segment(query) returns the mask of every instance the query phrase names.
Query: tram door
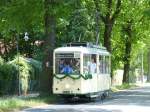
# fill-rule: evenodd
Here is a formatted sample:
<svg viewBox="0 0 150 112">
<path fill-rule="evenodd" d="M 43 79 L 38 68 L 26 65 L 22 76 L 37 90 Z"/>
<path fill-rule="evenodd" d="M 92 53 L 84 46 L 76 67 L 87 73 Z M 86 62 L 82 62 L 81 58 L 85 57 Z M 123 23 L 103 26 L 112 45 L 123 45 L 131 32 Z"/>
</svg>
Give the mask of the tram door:
<svg viewBox="0 0 150 112">
<path fill-rule="evenodd" d="M 97 81 L 97 85 L 98 89 L 97 87 L 98 91 L 103 91 L 104 87 L 104 81 L 103 68 L 103 56 L 102 55 L 98 55 L 98 60 L 97 58 L 98 64 L 98 68 L 97 66 L 98 72 Z"/>
<path fill-rule="evenodd" d="M 89 68 L 89 73 L 92 74 L 92 79 L 88 80 L 90 81 L 90 89 L 91 87 L 90 92 L 97 92 L 97 59 L 96 61 L 97 57 L 96 59 L 96 54 L 91 54 L 90 57 L 90 62 L 88 66 Z"/>
<path fill-rule="evenodd" d="M 91 60 L 90 64 L 89 69 L 90 74 L 92 74 L 92 80 L 90 80 L 91 82 L 90 81 L 91 85 L 91 92 L 97 92 L 97 58 L 96 54 L 92 54 L 91 56 Z"/>
<path fill-rule="evenodd" d="M 86 54 L 84 54 L 83 57 L 83 74 L 91 74 L 92 75 L 92 79 L 85 80 L 86 86 L 86 92 L 89 92 L 87 93 L 92 92 L 97 92 L 97 70 L 96 59 L 96 55 Z"/>
</svg>

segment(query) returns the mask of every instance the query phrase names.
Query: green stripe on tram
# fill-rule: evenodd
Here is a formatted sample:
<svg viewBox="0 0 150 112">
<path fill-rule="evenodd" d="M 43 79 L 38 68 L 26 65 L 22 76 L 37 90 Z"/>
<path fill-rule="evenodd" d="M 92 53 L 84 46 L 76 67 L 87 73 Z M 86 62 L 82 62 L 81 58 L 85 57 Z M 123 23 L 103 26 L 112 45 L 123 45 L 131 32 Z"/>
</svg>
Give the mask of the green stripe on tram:
<svg viewBox="0 0 150 112">
<path fill-rule="evenodd" d="M 90 79 L 92 79 L 92 74 L 83 74 L 85 75 L 79 74 L 64 74 L 64 76 L 61 76 L 61 77 L 56 74 L 53 75 L 53 76 L 58 79 L 60 79 L 60 80 L 65 78 L 68 77 L 75 80 L 82 78 L 81 77 L 85 80 Z M 75 75 L 77 76 L 72 76 Z"/>
</svg>

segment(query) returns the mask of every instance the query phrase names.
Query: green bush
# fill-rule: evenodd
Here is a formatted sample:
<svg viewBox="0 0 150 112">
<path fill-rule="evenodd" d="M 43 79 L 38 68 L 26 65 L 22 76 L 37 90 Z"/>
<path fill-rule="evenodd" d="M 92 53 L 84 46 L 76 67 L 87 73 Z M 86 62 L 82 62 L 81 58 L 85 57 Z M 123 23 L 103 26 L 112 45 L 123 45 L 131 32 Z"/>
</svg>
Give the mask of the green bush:
<svg viewBox="0 0 150 112">
<path fill-rule="evenodd" d="M 15 89 L 14 89 L 16 85 L 15 84 L 13 81 L 13 78 L 16 78 L 16 72 L 17 72 L 15 67 L 12 65 L 5 62 L 4 61 L 0 56 L 0 95 L 4 94 L 8 94 L 11 90 L 11 92 L 15 92 Z"/>
<path fill-rule="evenodd" d="M 3 57 L 2 59 L 0 55 L 0 64 L 1 66 L 4 62 L 4 61 Z"/>
<path fill-rule="evenodd" d="M 25 58 L 20 56 L 18 60 L 18 57 L 17 57 L 12 61 L 8 63 L 12 64 L 14 67 L 15 65 L 15 67 L 18 71 L 17 75 L 19 73 L 18 77 L 19 77 L 20 82 L 20 86 L 23 93 L 26 94 L 28 89 L 29 79 L 30 76 L 34 75 L 34 68 L 28 63 L 27 62 Z"/>
<path fill-rule="evenodd" d="M 41 71 L 42 67 L 40 66 L 43 65 L 39 62 L 33 59 L 27 58 L 25 58 L 21 56 L 19 58 L 19 61 L 17 57 L 15 57 L 13 61 L 5 62 L 0 56 L 0 95 L 6 94 L 10 94 L 15 93 L 18 91 L 18 79 L 20 79 L 20 85 L 22 93 L 26 94 L 29 89 L 32 90 L 38 85 L 37 83 L 39 79 L 39 75 Z M 18 74 L 19 72 L 19 76 Z M 30 89 L 29 87 L 30 85 Z"/>
<path fill-rule="evenodd" d="M 34 74 L 30 75 L 29 79 L 30 77 L 29 82 L 30 82 L 29 85 L 30 86 L 29 90 L 32 91 L 37 91 L 39 88 L 39 75 L 41 74 L 42 68 L 42 63 L 38 61 L 31 58 L 27 58 L 26 60 L 28 64 L 29 63 L 34 69 Z"/>
</svg>

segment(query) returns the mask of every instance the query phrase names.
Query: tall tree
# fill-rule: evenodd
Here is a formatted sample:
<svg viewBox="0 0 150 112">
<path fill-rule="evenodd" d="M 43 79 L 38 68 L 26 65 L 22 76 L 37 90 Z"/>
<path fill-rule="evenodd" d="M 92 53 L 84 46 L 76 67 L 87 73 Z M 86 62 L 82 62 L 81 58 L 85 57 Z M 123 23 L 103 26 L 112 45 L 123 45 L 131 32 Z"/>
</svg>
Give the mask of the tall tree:
<svg viewBox="0 0 150 112">
<path fill-rule="evenodd" d="M 94 0 L 95 5 L 97 12 L 98 10 L 99 15 L 105 26 L 103 38 L 104 38 L 104 45 L 110 53 L 112 51 L 111 44 L 111 35 L 113 27 L 117 17 L 118 17 L 119 14 L 121 10 L 121 0 L 117 0 L 117 1 L 110 0 L 102 1 Z M 104 8 L 104 7 L 100 5 L 102 2 L 103 6 L 105 4 L 105 10 L 106 8 L 105 12 L 101 12 L 104 11 L 100 9 L 103 8 Z"/>
<path fill-rule="evenodd" d="M 123 38 L 124 44 L 124 54 L 123 59 L 124 67 L 123 82 L 125 83 L 129 83 L 129 73 L 131 66 L 130 67 L 132 57 L 132 53 L 133 45 L 137 43 L 139 39 L 140 40 L 143 39 L 144 35 L 142 34 L 144 34 L 142 29 L 144 28 L 144 25 L 141 23 L 146 20 L 145 19 L 142 14 L 144 10 L 146 7 L 146 1 L 142 0 L 140 2 L 138 1 L 125 1 L 123 2 L 123 6 L 121 14 L 122 19 L 120 18 L 122 22 L 120 23 L 123 24 L 122 28 L 122 32 L 123 36 L 120 38 Z M 141 27 L 142 25 L 143 27 L 143 28 Z"/>
<path fill-rule="evenodd" d="M 123 78 L 123 82 L 129 83 L 129 76 L 130 62 L 131 57 L 132 43 L 133 39 L 131 38 L 133 38 L 132 33 L 133 35 L 132 26 L 132 21 L 133 20 L 129 21 L 123 26 L 122 27 L 123 32 L 124 34 L 125 46 L 124 61 L 124 71 Z"/>
<path fill-rule="evenodd" d="M 45 36 L 45 40 L 44 44 L 45 48 L 44 52 L 45 54 L 43 62 L 43 69 L 42 69 L 43 71 L 41 75 L 40 82 L 40 88 L 42 93 L 45 92 L 43 93 L 49 92 L 47 93 L 52 93 L 52 77 L 53 61 L 53 50 L 55 46 L 55 42 L 56 34 L 55 35 L 56 29 L 56 18 L 54 12 L 54 8 L 57 4 L 57 1 L 53 0 L 45 0 L 44 3 L 44 12 L 45 10 L 44 17 L 44 22 Z"/>
<path fill-rule="evenodd" d="M 53 59 L 53 51 L 56 46 L 56 36 L 58 32 L 62 32 L 60 31 L 57 32 L 58 28 L 56 27 L 58 27 L 57 23 L 60 17 L 63 15 L 62 12 L 66 14 L 67 15 L 67 13 L 66 13 L 68 8 L 64 8 L 64 6 L 68 7 L 67 3 L 68 3 L 67 1 L 51 0 L 45 0 L 44 3 L 44 22 L 43 20 L 44 24 L 45 37 L 44 40 L 44 50 L 43 67 L 43 71 L 41 75 L 40 82 L 40 87 L 41 93 L 48 93 L 48 94 L 52 93 L 53 74 L 53 61 L 56 61 L 54 60 Z"/>
</svg>

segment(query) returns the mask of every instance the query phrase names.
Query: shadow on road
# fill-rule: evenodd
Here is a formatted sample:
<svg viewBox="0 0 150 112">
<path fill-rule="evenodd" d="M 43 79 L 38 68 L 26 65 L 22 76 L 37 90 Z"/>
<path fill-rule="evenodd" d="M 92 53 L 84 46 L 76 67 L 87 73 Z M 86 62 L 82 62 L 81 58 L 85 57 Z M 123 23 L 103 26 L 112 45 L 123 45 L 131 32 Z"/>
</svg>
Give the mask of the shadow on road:
<svg viewBox="0 0 150 112">
<path fill-rule="evenodd" d="M 61 99 L 58 103 L 50 105 L 34 108 L 27 109 L 21 112 L 137 112 L 150 112 L 148 111 L 150 108 L 150 85 L 149 87 L 145 87 L 133 89 L 121 91 L 116 93 L 111 94 L 110 97 L 107 98 L 103 101 L 99 99 L 93 100 L 94 101 L 90 101 L 87 99 L 77 100 L 67 101 L 67 102 Z M 145 108 L 145 111 L 144 110 Z"/>
<path fill-rule="evenodd" d="M 106 105 L 110 104 L 111 105 L 117 105 L 115 104 L 122 105 L 134 105 L 139 106 L 137 105 L 144 106 L 150 106 L 150 87 L 145 87 L 143 88 L 133 89 L 125 91 L 123 91 L 116 93 L 113 95 L 113 99 L 108 101 L 107 100 L 103 103 Z"/>
<path fill-rule="evenodd" d="M 75 109 L 61 109 L 63 108 L 59 109 L 44 109 L 38 108 L 36 109 L 32 109 L 24 111 L 22 112 L 123 112 L 119 110 L 112 110 L 110 111 L 111 110 L 101 109 L 83 109 L 85 108 L 81 109 L 83 108 Z"/>
</svg>

